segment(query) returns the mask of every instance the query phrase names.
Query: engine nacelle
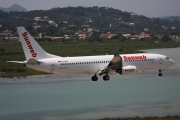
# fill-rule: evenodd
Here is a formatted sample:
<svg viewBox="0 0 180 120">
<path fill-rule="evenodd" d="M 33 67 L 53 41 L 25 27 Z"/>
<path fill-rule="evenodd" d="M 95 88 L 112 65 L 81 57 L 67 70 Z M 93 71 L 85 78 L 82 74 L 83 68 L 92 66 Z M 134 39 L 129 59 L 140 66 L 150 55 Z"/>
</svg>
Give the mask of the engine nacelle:
<svg viewBox="0 0 180 120">
<path fill-rule="evenodd" d="M 122 75 L 126 75 L 135 74 L 137 70 L 136 66 L 129 66 L 131 65 L 122 67 Z"/>
<path fill-rule="evenodd" d="M 122 67 L 122 69 L 120 69 L 116 70 L 116 72 L 122 75 L 126 75 L 135 74 L 137 70 L 136 66 L 133 66 L 130 65 Z"/>
</svg>

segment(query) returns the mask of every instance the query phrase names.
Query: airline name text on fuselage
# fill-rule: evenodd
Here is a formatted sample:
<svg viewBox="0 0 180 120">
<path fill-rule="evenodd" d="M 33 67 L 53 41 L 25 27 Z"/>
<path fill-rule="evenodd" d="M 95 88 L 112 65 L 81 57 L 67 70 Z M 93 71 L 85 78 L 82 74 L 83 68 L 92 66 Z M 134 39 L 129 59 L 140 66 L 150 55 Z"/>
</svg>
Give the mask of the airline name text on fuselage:
<svg viewBox="0 0 180 120">
<path fill-rule="evenodd" d="M 145 60 L 147 57 L 145 55 L 142 55 L 138 56 L 123 56 L 124 60 Z"/>
</svg>

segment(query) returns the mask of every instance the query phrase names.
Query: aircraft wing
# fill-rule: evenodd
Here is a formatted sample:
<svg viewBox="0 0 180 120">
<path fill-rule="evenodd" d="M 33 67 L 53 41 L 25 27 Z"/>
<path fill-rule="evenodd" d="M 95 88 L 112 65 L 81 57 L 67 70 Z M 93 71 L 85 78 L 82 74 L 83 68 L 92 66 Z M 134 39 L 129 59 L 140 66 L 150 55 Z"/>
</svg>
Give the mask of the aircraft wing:
<svg viewBox="0 0 180 120">
<path fill-rule="evenodd" d="M 122 67 L 122 58 L 116 50 L 117 49 L 113 48 L 114 57 L 113 58 L 108 65 L 108 66 L 100 70 L 99 70 L 98 74 L 100 75 L 108 73 L 113 70 L 113 71 L 116 70 L 123 68 Z"/>
</svg>

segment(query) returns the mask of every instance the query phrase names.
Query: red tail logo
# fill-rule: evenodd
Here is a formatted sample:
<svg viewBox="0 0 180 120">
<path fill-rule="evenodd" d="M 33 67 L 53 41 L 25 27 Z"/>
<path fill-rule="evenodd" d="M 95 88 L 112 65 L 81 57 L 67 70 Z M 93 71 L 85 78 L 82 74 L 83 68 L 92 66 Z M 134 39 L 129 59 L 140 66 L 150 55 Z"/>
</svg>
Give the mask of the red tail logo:
<svg viewBox="0 0 180 120">
<path fill-rule="evenodd" d="M 32 56 L 32 57 L 36 58 L 37 54 L 34 50 L 28 37 L 28 33 L 26 32 L 22 33 L 23 36 L 25 41 L 26 41 L 26 43 L 29 49 Z"/>
</svg>

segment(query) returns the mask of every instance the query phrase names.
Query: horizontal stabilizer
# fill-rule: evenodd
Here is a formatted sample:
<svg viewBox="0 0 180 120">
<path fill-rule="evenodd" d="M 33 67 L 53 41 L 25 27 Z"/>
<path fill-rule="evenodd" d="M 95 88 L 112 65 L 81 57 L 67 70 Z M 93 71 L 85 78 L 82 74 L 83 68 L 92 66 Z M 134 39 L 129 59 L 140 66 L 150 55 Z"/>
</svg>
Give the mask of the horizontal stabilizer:
<svg viewBox="0 0 180 120">
<path fill-rule="evenodd" d="M 5 62 L 17 63 L 24 64 L 24 61 L 7 61 Z"/>
</svg>

